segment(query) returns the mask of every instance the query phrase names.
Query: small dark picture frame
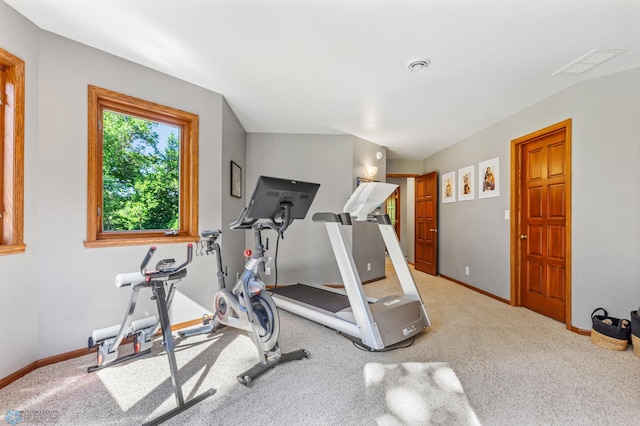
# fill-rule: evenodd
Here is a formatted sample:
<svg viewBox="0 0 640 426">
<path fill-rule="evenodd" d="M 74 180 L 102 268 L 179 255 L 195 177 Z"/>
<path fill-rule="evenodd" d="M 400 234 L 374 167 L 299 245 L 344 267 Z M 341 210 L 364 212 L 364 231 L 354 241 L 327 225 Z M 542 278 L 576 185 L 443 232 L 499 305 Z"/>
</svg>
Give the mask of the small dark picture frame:
<svg viewBox="0 0 640 426">
<path fill-rule="evenodd" d="M 232 197 L 242 198 L 242 168 L 237 164 L 233 161 L 231 161 L 231 168 L 230 193 Z"/>
</svg>

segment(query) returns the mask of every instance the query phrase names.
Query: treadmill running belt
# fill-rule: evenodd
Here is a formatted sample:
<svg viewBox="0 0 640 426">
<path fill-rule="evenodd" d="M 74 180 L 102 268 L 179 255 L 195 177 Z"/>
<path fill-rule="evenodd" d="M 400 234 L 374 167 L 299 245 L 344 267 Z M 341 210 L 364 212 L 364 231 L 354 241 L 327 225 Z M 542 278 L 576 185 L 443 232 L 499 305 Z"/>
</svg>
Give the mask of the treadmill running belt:
<svg viewBox="0 0 640 426">
<path fill-rule="evenodd" d="M 317 307 L 333 313 L 338 312 L 346 308 L 350 307 L 348 296 L 335 293 L 314 287 L 312 287 L 302 284 L 295 284 L 276 288 L 269 290 L 273 293 Z"/>
</svg>

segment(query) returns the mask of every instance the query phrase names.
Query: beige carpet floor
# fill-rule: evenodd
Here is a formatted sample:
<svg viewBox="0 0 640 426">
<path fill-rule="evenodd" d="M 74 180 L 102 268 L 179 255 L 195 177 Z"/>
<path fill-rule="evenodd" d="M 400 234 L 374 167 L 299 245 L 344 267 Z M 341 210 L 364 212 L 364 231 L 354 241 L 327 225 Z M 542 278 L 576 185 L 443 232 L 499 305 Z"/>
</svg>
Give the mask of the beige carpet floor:
<svg viewBox="0 0 640 426">
<path fill-rule="evenodd" d="M 215 335 L 178 339 L 176 352 L 186 400 L 212 387 L 217 393 L 166 423 L 173 425 L 369 425 L 432 424 L 455 425 L 640 425 L 640 360 L 630 349 L 621 353 L 594 346 L 588 338 L 568 331 L 562 324 L 522 308 L 515 308 L 441 278 L 413 272 L 433 325 L 409 347 L 384 353 L 363 352 L 332 330 L 281 310 L 280 347 L 285 351 L 305 347 L 312 357 L 275 367 L 248 388 L 237 383 L 235 376 L 257 362 L 257 353 L 247 336 L 233 329 L 224 329 Z M 166 355 L 158 342 L 149 356 L 88 374 L 85 369 L 96 362 L 90 355 L 41 368 L 0 390 L 0 416 L 10 424 L 9 415 L 19 409 L 22 422 L 17 424 L 118 425 L 140 424 L 175 407 Z M 391 270 L 386 280 L 365 285 L 366 293 L 375 297 L 392 293 L 398 284 Z"/>
</svg>

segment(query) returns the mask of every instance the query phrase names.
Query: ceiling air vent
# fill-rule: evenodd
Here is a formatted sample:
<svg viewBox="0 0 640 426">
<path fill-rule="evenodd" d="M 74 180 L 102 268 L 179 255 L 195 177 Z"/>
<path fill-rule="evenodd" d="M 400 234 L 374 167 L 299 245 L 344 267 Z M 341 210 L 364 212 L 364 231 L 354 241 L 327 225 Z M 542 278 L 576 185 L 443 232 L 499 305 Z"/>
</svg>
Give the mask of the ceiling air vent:
<svg viewBox="0 0 640 426">
<path fill-rule="evenodd" d="M 614 49 L 602 50 L 594 49 L 581 57 L 560 69 L 552 73 L 552 75 L 566 75 L 577 76 L 582 74 L 596 66 L 603 63 L 616 56 L 625 52 L 627 50 L 621 49 Z"/>
<path fill-rule="evenodd" d="M 409 62 L 407 66 L 409 71 L 414 72 L 420 72 L 424 70 L 430 65 L 431 61 L 428 59 L 417 59 Z"/>
</svg>

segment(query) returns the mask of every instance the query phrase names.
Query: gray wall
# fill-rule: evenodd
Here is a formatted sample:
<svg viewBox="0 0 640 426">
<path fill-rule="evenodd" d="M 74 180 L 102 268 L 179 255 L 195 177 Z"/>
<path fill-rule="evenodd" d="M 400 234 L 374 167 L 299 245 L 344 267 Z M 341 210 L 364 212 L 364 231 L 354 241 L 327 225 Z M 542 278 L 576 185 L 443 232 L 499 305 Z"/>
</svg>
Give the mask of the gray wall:
<svg viewBox="0 0 640 426">
<path fill-rule="evenodd" d="M 363 177 L 363 166 L 376 164 L 379 169 L 374 179 L 385 180 L 385 158 L 377 161 L 376 152 L 381 151 L 386 155 L 384 148 L 361 139 L 346 135 L 262 134 L 251 133 L 247 135 L 247 194 L 251 193 L 259 175 L 294 179 L 319 183 L 321 186 L 308 215 L 304 220 L 294 222 L 281 242 L 278 260 L 278 284 L 301 282 L 334 284 L 342 282 L 324 224 L 312 222 L 311 218 L 315 212 L 341 212 L 347 200 L 355 188 L 356 177 Z M 362 281 L 384 276 L 384 244 L 375 225 L 359 223 L 352 227 L 344 227 L 348 242 L 351 246 Z M 275 240 L 272 236 L 269 255 L 274 256 Z M 274 282 L 275 276 L 267 276 L 265 281 L 270 284 Z M 247 235 L 247 244 L 252 244 L 251 236 Z M 367 271 L 366 264 L 371 263 L 371 271 Z"/>
<path fill-rule="evenodd" d="M 317 283 L 338 283 L 342 282 L 324 224 L 313 222 L 311 218 L 315 212 L 340 212 L 352 192 L 353 145 L 351 136 L 340 135 L 265 134 L 259 133 L 251 133 L 247 135 L 246 191 L 250 196 L 260 175 L 318 183 L 321 185 L 309 212 L 304 220 L 296 220 L 286 232 L 284 238 L 280 243 L 278 261 L 278 284 L 289 284 L 298 282 Z M 276 240 L 274 232 L 268 232 L 263 235 L 271 237 L 269 255 L 274 257 Z M 247 232 L 247 245 L 251 248 L 253 243 L 252 236 Z M 275 276 L 266 276 L 265 282 L 273 284 Z"/>
<path fill-rule="evenodd" d="M 26 252 L 18 255 L 0 256 L 1 287 L 0 308 L 0 379 L 36 360 L 38 349 L 38 303 L 37 299 L 38 285 L 37 273 L 38 237 L 37 211 L 39 202 L 37 190 L 38 182 L 39 141 L 38 114 L 39 36 L 40 30 L 4 3 L 0 1 L 0 47 L 25 61 L 26 85 L 24 158 L 24 240 L 27 246 Z"/>
<path fill-rule="evenodd" d="M 200 179 L 200 184 L 210 188 L 212 192 L 221 192 L 219 205 L 222 210 L 222 222 L 219 229 L 223 232 L 220 242 L 222 248 L 223 264 L 226 265 L 229 276 L 226 281 L 227 287 L 232 287 L 235 282 L 236 273 L 242 271 L 244 264 L 243 252 L 245 248 L 245 236 L 243 232 L 229 229 L 229 224 L 235 220 L 245 205 L 247 197 L 247 189 L 246 180 L 243 175 L 243 190 L 241 199 L 230 196 L 231 176 L 231 160 L 241 166 L 244 175 L 246 168 L 246 132 L 231 109 L 226 101 L 224 100 L 222 114 L 222 156 L 214 156 L 210 159 L 206 159 L 204 165 L 201 161 L 201 168 L 209 163 L 216 164 L 219 160 L 221 164 L 217 165 L 217 169 L 221 175 L 221 186 L 213 182 L 205 183 Z M 213 263 L 213 255 L 209 260 Z M 202 222 L 201 227 L 206 226 Z"/>
<path fill-rule="evenodd" d="M 603 306 L 613 315 L 625 317 L 640 304 L 640 220 L 640 198 L 635 177 L 640 158 L 640 68 L 579 83 L 451 147 L 424 160 L 424 172 L 436 170 L 441 174 L 474 164 L 495 157 L 500 157 L 500 197 L 444 204 L 440 204 L 439 272 L 506 299 L 510 298 L 509 222 L 504 219 L 504 211 L 509 209 L 510 183 L 510 146 L 512 140 L 569 118 L 573 122 L 572 153 L 572 204 L 573 208 L 572 237 L 572 323 L 578 328 L 591 329 L 590 315 L 593 309 Z M 470 266 L 470 276 L 464 276 L 464 266 Z"/>
<path fill-rule="evenodd" d="M 458 185 L 457 170 L 474 164 L 476 179 L 474 200 L 442 204 L 440 178 L 438 191 L 439 215 L 438 234 L 439 260 L 438 258 L 439 273 L 467 283 L 505 299 L 510 299 L 509 274 L 509 261 L 510 257 L 509 238 L 510 224 L 504 218 L 504 210 L 508 210 L 510 205 L 509 190 L 509 159 L 510 139 L 489 137 L 483 139 L 482 143 L 466 142 L 459 143 L 425 160 L 425 171 L 437 170 L 440 177 L 447 172 L 456 171 L 456 185 Z M 496 157 L 500 157 L 500 196 L 495 198 L 478 199 L 477 180 L 478 163 Z M 465 267 L 469 267 L 470 274 L 465 276 Z"/>
<path fill-rule="evenodd" d="M 386 172 L 389 174 L 420 174 L 424 173 L 423 166 L 424 168 L 423 160 L 408 160 L 388 159 L 387 164 Z"/>
<path fill-rule="evenodd" d="M 386 181 L 387 166 L 386 155 L 386 149 L 376 144 L 357 137 L 351 137 L 353 146 L 353 185 L 352 187 L 354 191 L 357 185 L 355 177 L 366 178 L 382 182 Z M 375 166 L 379 168 L 375 175 L 367 175 L 365 168 L 367 166 Z M 377 152 L 382 152 L 382 159 L 378 160 L 376 157 Z"/>
<path fill-rule="evenodd" d="M 126 307 L 129 292 L 114 288 L 113 278 L 117 273 L 135 271 L 147 248 L 139 246 L 85 249 L 82 242 L 86 238 L 87 108 L 87 85 L 91 84 L 194 113 L 199 115 L 199 156 L 207 159 L 219 157 L 221 150 L 221 123 L 223 99 L 220 95 L 47 32 L 40 32 L 40 134 L 44 136 L 40 141 L 38 200 L 40 204 L 38 224 L 39 317 L 38 354 L 40 358 L 82 347 L 91 330 L 119 323 Z M 207 167 L 206 161 L 200 161 L 199 176 L 199 227 L 221 226 L 221 167 Z M 179 290 L 200 304 L 210 305 L 213 295 L 210 263 L 197 257 L 189 269 L 189 276 L 180 285 Z M 166 257 L 185 258 L 185 244 L 170 244 L 158 246 L 157 258 Z M 155 311 L 146 296 L 141 295 L 141 312 Z M 178 322 L 194 318 L 181 318 L 178 314 L 173 320 Z"/>
<path fill-rule="evenodd" d="M 354 222 L 351 228 L 352 246 L 352 253 L 361 281 L 367 282 L 385 277 L 385 245 L 376 223 L 368 222 Z M 386 149 L 370 142 L 357 137 L 353 137 L 353 176 L 366 178 L 378 181 L 385 182 L 386 178 Z M 374 166 L 379 168 L 374 175 L 366 175 L 366 166 Z M 378 151 L 384 155 L 379 161 L 376 156 Z M 352 179 L 354 191 L 357 186 L 356 179 Z M 381 213 L 387 209 L 381 204 Z"/>
</svg>

